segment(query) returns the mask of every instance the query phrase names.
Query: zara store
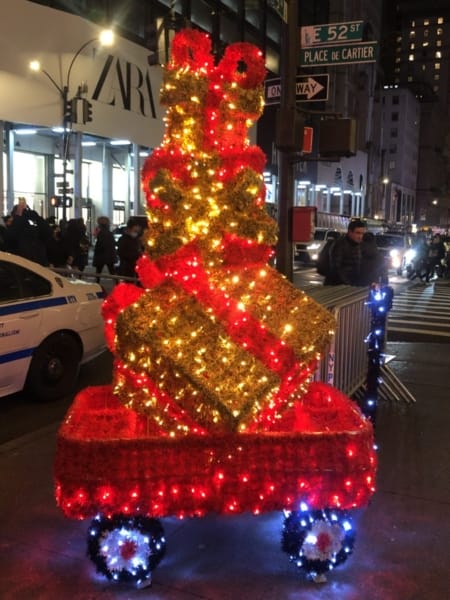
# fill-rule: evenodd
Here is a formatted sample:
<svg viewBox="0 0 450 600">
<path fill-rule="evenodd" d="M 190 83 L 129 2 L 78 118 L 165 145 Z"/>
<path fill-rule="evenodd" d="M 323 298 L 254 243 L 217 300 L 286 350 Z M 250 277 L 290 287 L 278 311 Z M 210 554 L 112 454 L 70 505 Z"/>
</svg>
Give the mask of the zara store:
<svg viewBox="0 0 450 600">
<path fill-rule="evenodd" d="M 0 30 L 2 49 L 0 53 L 0 147 L 2 158 L 0 162 L 0 216 L 9 213 L 19 197 L 25 197 L 29 206 L 45 217 L 53 215 L 58 218 L 84 217 L 91 232 L 99 215 L 107 215 L 115 225 L 125 222 L 129 216 L 144 213 L 144 198 L 140 183 L 140 172 L 146 157 L 162 141 L 164 108 L 159 105 L 159 93 L 162 77 L 161 66 L 149 64 L 149 54 L 147 49 L 115 35 L 111 46 L 104 46 L 99 42 L 102 32 L 99 27 L 79 17 L 22 0 L 16 0 L 3 6 Z M 34 72 L 30 67 L 31 61 L 36 61 Z"/>
</svg>

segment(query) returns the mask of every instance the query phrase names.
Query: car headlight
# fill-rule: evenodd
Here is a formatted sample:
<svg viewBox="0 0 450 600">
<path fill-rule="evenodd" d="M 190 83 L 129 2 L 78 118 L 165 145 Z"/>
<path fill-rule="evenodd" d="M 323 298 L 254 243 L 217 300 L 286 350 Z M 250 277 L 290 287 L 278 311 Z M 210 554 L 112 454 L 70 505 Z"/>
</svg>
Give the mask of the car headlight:
<svg viewBox="0 0 450 600">
<path fill-rule="evenodd" d="M 391 257 L 391 258 L 398 257 L 399 253 L 398 249 L 391 249 L 389 253 Z"/>
<path fill-rule="evenodd" d="M 410 249 L 406 251 L 405 256 L 406 261 L 408 261 L 410 262 L 415 258 L 417 253 L 416 252 L 414 249 Z"/>
<path fill-rule="evenodd" d="M 307 249 L 309 251 L 314 251 L 319 249 L 320 245 L 319 243 L 313 243 L 309 245 L 308 244 Z"/>
</svg>

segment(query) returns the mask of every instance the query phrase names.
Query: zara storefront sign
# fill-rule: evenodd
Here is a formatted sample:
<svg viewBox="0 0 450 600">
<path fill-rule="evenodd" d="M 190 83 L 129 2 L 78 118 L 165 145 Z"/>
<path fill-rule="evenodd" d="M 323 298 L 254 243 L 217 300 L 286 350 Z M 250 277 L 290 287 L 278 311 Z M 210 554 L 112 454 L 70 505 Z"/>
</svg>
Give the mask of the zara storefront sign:
<svg viewBox="0 0 450 600">
<path fill-rule="evenodd" d="M 147 49 L 116 35 L 113 47 L 105 50 L 95 41 L 101 31 L 99 27 L 77 16 L 24 0 L 16 0 L 2 5 L 2 18 L 0 22 L 0 34 L 4 50 L 0 55 L 0 86 L 2 90 L 0 105 L 0 120 L 43 127 L 61 126 L 61 97 L 43 74 L 32 72 L 27 65 L 36 58 L 61 88 L 65 85 L 68 70 L 71 69 L 69 97 L 74 97 L 80 84 L 87 84 L 86 99 L 92 103 L 92 121 L 73 125 L 73 130 L 109 138 L 126 139 L 146 147 L 157 147 L 163 138 L 165 108 L 159 104 L 159 92 L 162 81 L 162 68 L 158 65 L 150 66 L 148 62 L 149 53 Z M 71 62 L 78 49 L 85 46 L 88 40 L 92 40 L 76 58 L 72 66 Z"/>
</svg>

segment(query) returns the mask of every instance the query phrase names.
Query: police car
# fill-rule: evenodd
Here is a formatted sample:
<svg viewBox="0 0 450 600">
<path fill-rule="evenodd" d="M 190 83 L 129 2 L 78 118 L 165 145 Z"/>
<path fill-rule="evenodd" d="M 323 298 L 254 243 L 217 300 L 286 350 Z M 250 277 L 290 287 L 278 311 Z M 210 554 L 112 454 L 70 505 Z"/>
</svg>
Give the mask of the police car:
<svg viewBox="0 0 450 600">
<path fill-rule="evenodd" d="M 74 389 L 81 364 L 95 357 L 105 350 L 104 327 L 101 310 L 104 293 L 100 285 L 82 280 L 71 279 L 16 255 L 0 252 L 0 397 L 25 389 L 34 398 L 51 400 L 68 394 Z"/>
</svg>

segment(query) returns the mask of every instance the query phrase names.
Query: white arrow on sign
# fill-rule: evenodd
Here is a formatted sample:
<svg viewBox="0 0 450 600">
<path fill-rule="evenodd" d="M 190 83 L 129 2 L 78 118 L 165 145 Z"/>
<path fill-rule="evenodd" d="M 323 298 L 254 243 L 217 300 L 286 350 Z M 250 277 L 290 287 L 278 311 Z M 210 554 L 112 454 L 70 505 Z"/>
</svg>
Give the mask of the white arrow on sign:
<svg viewBox="0 0 450 600">
<path fill-rule="evenodd" d="M 296 96 L 305 96 L 308 100 L 314 97 L 324 89 L 324 86 L 317 81 L 311 77 L 308 77 L 307 81 L 301 81 L 296 83 Z"/>
<path fill-rule="evenodd" d="M 296 98 L 297 102 L 321 101 L 326 101 L 328 97 L 329 74 L 319 74 L 314 76 L 298 75 L 296 78 Z M 265 81 L 265 100 L 266 104 L 270 104 L 279 103 L 281 96 L 281 79 L 271 79 Z"/>
</svg>

